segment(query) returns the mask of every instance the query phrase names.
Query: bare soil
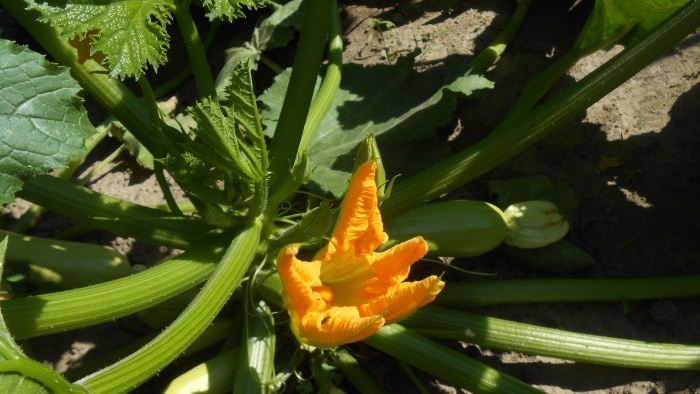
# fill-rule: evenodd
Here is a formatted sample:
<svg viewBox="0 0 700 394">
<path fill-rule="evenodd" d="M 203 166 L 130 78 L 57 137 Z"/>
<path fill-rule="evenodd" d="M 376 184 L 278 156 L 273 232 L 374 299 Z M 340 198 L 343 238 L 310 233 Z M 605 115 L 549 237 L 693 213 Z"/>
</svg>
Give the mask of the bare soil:
<svg viewBox="0 0 700 394">
<path fill-rule="evenodd" d="M 595 257 L 595 266 L 566 275 L 579 278 L 628 278 L 697 274 L 700 270 L 695 236 L 700 228 L 694 206 L 700 194 L 700 166 L 698 162 L 700 114 L 700 48 L 697 35 L 690 37 L 582 114 L 580 121 L 489 174 L 459 193 L 483 195 L 484 180 L 541 174 L 570 185 L 580 200 L 568 239 Z M 509 1 L 468 2 L 430 0 L 407 2 L 356 2 L 346 7 L 348 26 L 346 61 L 367 64 L 390 63 L 395 55 L 421 48 L 416 67 L 421 70 L 447 65 L 451 62 L 467 61 L 498 34 L 500 23 L 512 13 L 514 5 Z M 522 30 L 498 64 L 488 74 L 497 86 L 484 97 L 463 104 L 452 126 L 460 131 L 456 146 L 470 144 L 494 126 L 517 97 L 525 83 L 571 46 L 590 9 L 590 2 L 535 2 Z M 585 333 L 651 341 L 700 343 L 698 298 L 652 302 L 519 305 L 477 308 L 482 314 Z M 464 343 L 466 353 L 549 393 L 700 393 L 700 373 L 647 371 L 578 364 L 551 358 L 490 350 Z M 502 278 L 556 277 L 558 275 L 516 265 L 498 251 L 486 257 L 456 262 L 465 268 L 488 272 L 495 269 Z M 562 86 L 580 79 L 623 49 L 616 46 L 594 54 L 577 63 Z M 377 33 L 377 21 L 390 21 L 397 27 Z M 459 392 L 454 388 L 435 382 L 435 392 Z"/>
<path fill-rule="evenodd" d="M 460 193 L 489 197 L 485 192 L 485 180 L 540 174 L 568 183 L 578 196 L 579 204 L 567 239 L 595 257 L 594 266 L 566 275 L 579 278 L 627 278 L 700 274 L 697 235 L 700 231 L 696 202 L 700 200 L 700 84 L 700 50 L 698 36 L 692 36 L 596 104 L 560 136 L 551 137 L 504 166 L 487 174 L 484 179 L 466 186 Z M 386 64 L 405 53 L 420 49 L 416 67 L 418 71 L 444 68 L 452 62 L 467 62 L 493 38 L 515 7 L 512 0 L 471 1 L 445 0 L 415 0 L 403 2 L 366 0 L 344 6 L 345 61 L 365 65 Z M 548 65 L 571 44 L 584 21 L 592 3 L 571 1 L 535 3 L 520 34 L 488 77 L 496 82 L 496 88 L 484 97 L 462 103 L 446 132 L 460 131 L 453 145 L 457 148 L 471 144 L 499 121 L 527 81 Z M 700 344 L 700 306 L 696 298 L 650 302 L 524 305 L 478 308 L 478 313 L 579 332 L 643 340 Z M 562 360 L 486 349 L 468 343 L 460 344 L 466 353 L 549 393 L 700 393 L 700 373 L 648 371 L 577 364 Z M 108 348 L 130 341 L 132 329 L 121 324 L 102 326 L 96 331 L 48 337 L 35 344 L 36 358 L 60 370 L 104 344 Z M 90 185 L 94 190 L 141 204 L 155 204 L 163 201 L 152 174 L 122 161 Z M 482 258 L 455 262 L 468 270 L 496 271 L 504 278 L 558 277 L 551 273 L 512 263 L 505 254 L 496 252 Z M 152 263 L 168 252 L 140 246 L 132 240 L 98 234 L 94 241 L 111 244 L 128 255 L 136 263 Z M 622 49 L 615 46 L 592 55 L 576 64 L 562 86 L 580 79 Z M 434 393 L 454 393 L 462 391 L 421 375 Z M 20 201 L 5 210 L 15 216 L 27 206 Z M 66 226 L 58 223 L 50 232 Z"/>
</svg>

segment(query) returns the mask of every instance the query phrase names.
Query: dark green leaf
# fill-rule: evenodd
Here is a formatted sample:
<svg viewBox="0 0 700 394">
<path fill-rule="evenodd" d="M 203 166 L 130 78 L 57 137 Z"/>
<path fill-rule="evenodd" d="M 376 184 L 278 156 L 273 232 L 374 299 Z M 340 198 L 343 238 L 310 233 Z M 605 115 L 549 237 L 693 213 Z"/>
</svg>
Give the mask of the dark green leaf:
<svg viewBox="0 0 700 394">
<path fill-rule="evenodd" d="M 78 84 L 72 78 L 67 69 L 47 62 L 42 56 L 5 40 L 0 40 L 0 203 L 6 203 L 13 200 L 15 192 L 21 189 L 22 182 L 29 177 L 47 172 L 52 169 L 63 167 L 75 158 L 80 157 L 85 151 L 85 139 L 95 132 L 82 105 L 82 101 L 77 95 L 80 89 Z"/>
<path fill-rule="evenodd" d="M 312 141 L 309 150 L 309 158 L 312 171 L 311 179 L 324 192 L 329 192 L 337 196 L 342 195 L 347 187 L 357 146 L 370 134 L 376 135 L 384 156 L 383 144 L 400 144 L 414 142 L 433 135 L 435 129 L 447 123 L 456 104 L 457 95 L 470 95 L 477 90 L 490 89 L 494 85 L 482 76 L 468 74 L 447 82 L 433 76 L 413 72 L 413 57 L 403 57 L 394 65 L 379 65 L 367 68 L 350 64 L 343 68 L 343 81 L 335 99 Z M 284 90 L 289 82 L 289 70 L 277 76 L 274 85 L 260 97 L 266 108 L 264 119 L 267 131 L 274 130 L 282 103 Z M 413 160 L 420 164 L 425 161 Z"/>
<path fill-rule="evenodd" d="M 592 12 L 574 46 L 574 50 L 584 55 L 612 44 L 624 37 L 627 44 L 642 38 L 657 25 L 677 9 L 684 5 L 689 0 L 596 0 Z"/>
</svg>

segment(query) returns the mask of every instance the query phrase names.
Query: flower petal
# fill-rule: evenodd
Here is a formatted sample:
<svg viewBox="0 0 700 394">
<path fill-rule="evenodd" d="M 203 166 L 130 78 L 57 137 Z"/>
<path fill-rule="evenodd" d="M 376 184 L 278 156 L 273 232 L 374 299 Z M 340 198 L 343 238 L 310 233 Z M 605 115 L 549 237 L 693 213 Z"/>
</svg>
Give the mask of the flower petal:
<svg viewBox="0 0 700 394">
<path fill-rule="evenodd" d="M 340 251 L 353 250 L 357 256 L 372 252 L 389 238 L 383 230 L 383 225 L 378 207 L 377 196 L 377 190 L 375 179 L 376 163 L 372 160 L 361 165 L 354 173 L 343 201 L 337 222 L 328 245 L 316 257 L 323 261 L 327 261 Z"/>
<path fill-rule="evenodd" d="M 361 340 L 375 333 L 385 324 L 382 316 L 360 316 L 356 307 L 333 307 L 324 312 L 306 314 L 298 321 L 292 318 L 292 329 L 300 342 L 317 347 L 332 347 Z"/>
<path fill-rule="evenodd" d="M 291 244 L 283 248 L 279 253 L 277 259 L 277 268 L 283 285 L 285 302 L 288 309 L 303 313 L 310 311 L 320 311 L 326 309 L 326 302 L 317 294 L 313 291 L 312 287 L 322 286 L 320 279 L 320 261 L 305 262 L 295 258 L 299 248 L 299 244 Z"/>
<path fill-rule="evenodd" d="M 407 282 L 401 283 L 389 289 L 386 294 L 376 298 L 365 304 L 358 307 L 361 315 L 365 316 L 378 315 L 382 315 L 386 321 L 386 324 L 390 324 L 400 320 L 412 313 L 416 309 L 433 301 L 437 295 L 444 287 L 444 282 L 439 279 L 439 277 L 433 275 L 420 281 L 414 282 Z"/>
<path fill-rule="evenodd" d="M 369 260 L 370 270 L 377 276 L 367 282 L 363 290 L 366 296 L 374 296 L 384 294 L 389 288 L 398 284 L 406 279 L 410 271 L 411 265 L 423 257 L 428 252 L 428 245 L 422 237 L 414 237 L 383 252 L 374 254 Z"/>
</svg>

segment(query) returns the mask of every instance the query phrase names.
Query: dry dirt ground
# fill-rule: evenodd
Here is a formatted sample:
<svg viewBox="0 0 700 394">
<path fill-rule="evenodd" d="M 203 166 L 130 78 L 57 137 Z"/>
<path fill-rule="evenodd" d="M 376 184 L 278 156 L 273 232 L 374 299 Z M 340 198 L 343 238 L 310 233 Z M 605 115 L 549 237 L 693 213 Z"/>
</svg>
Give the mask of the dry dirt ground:
<svg viewBox="0 0 700 394">
<path fill-rule="evenodd" d="M 568 239 L 591 254 L 596 261 L 593 267 L 568 275 L 583 278 L 623 278 L 693 274 L 700 272 L 695 236 L 700 228 L 694 206 L 700 194 L 700 166 L 698 162 L 700 121 L 700 47 L 695 34 L 592 107 L 562 138 L 551 137 L 506 165 L 486 175 L 485 180 L 539 174 L 570 184 L 580 201 Z M 394 55 L 420 48 L 417 69 L 439 67 L 453 61 L 467 61 L 498 33 L 500 24 L 514 9 L 511 1 L 466 2 L 446 1 L 363 3 L 347 7 L 348 16 L 346 61 L 366 64 L 391 62 Z M 523 85 L 569 46 L 585 20 L 590 4 L 567 1 L 555 4 L 537 1 L 517 38 L 489 76 L 497 85 L 486 97 L 463 105 L 452 127 L 460 127 L 464 145 L 494 126 L 517 96 Z M 654 302 L 522 305 L 511 307 L 479 308 L 479 313 L 580 332 L 652 341 L 700 343 L 700 306 L 697 298 Z M 658 372 L 584 365 L 510 352 L 496 352 L 465 344 L 466 352 L 549 393 L 700 393 L 700 374 L 691 372 Z M 514 266 L 508 258 L 495 253 L 484 259 L 458 262 L 468 269 L 498 270 L 504 277 L 546 277 L 552 275 Z M 562 85 L 573 83 L 623 49 L 613 46 L 578 62 Z M 391 21 L 396 27 L 379 33 L 373 27 L 380 21 Z M 478 194 L 481 187 L 478 183 L 461 192 Z M 436 391 L 457 392 L 454 388 L 436 385 Z"/>
<path fill-rule="evenodd" d="M 696 204 L 700 199 L 700 84 L 700 46 L 697 34 L 686 40 L 591 108 L 566 133 L 566 139 L 551 137 L 507 165 L 493 171 L 459 193 L 484 196 L 484 180 L 539 174 L 570 184 L 580 201 L 568 239 L 595 257 L 595 265 L 567 276 L 582 278 L 624 278 L 700 274 L 696 234 L 700 233 L 700 222 Z M 493 38 L 515 7 L 512 0 L 466 1 L 452 0 L 372 1 L 352 1 L 344 7 L 345 61 L 367 65 L 387 63 L 417 48 L 421 50 L 416 66 L 419 71 L 443 67 L 451 62 L 467 61 Z M 494 126 L 516 98 L 523 85 L 570 45 L 589 11 L 591 1 L 574 6 L 575 1 L 550 2 L 538 1 L 511 47 L 488 76 L 497 83 L 495 89 L 483 98 L 462 104 L 446 133 L 459 130 L 456 146 L 467 145 Z M 650 302 L 527 305 L 478 308 L 478 313 L 580 332 L 644 340 L 700 344 L 700 304 L 696 298 Z M 691 372 L 644 371 L 577 364 L 556 359 L 483 349 L 464 343 L 465 352 L 549 393 L 700 393 L 700 374 Z M 122 163 L 90 185 L 95 190 L 142 204 L 157 204 L 161 198 L 151 174 Z M 36 357 L 61 369 L 70 361 L 91 350 L 100 338 L 117 343 L 128 340 L 128 334 L 110 329 L 61 339 L 63 348 L 72 350 L 62 356 L 41 350 L 59 341 L 54 336 L 39 343 Z M 483 258 L 455 262 L 468 269 L 499 272 L 502 277 L 527 278 L 556 276 L 514 264 L 497 252 Z M 573 83 L 621 50 L 616 46 L 590 56 L 575 66 L 562 85 Z M 117 246 L 137 262 L 153 262 L 166 251 L 134 248 L 131 240 L 107 238 L 103 240 Z M 421 375 L 433 392 L 455 393 L 461 391 Z"/>
</svg>

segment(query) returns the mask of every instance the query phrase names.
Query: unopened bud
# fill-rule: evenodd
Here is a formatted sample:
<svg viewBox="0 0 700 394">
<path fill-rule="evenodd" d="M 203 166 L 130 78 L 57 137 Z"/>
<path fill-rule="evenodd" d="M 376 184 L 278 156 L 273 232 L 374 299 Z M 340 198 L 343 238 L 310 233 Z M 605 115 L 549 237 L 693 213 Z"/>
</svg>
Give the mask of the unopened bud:
<svg viewBox="0 0 700 394">
<path fill-rule="evenodd" d="M 568 231 L 569 227 L 569 223 L 559 212 L 557 206 L 548 201 L 537 200 L 518 203 L 509 206 L 504 212 L 504 217 L 508 228 L 506 236 L 505 243 L 515 247 L 527 249 L 542 247 L 558 241 L 564 237 Z"/>
<path fill-rule="evenodd" d="M 380 152 L 375 138 L 373 134 L 369 134 L 359 145 L 354 161 L 354 170 L 367 161 L 374 160 L 377 166 L 377 169 L 375 173 L 375 182 L 377 186 L 377 197 L 380 202 L 388 198 L 387 189 L 387 184 L 385 170 L 382 161 Z"/>
</svg>

